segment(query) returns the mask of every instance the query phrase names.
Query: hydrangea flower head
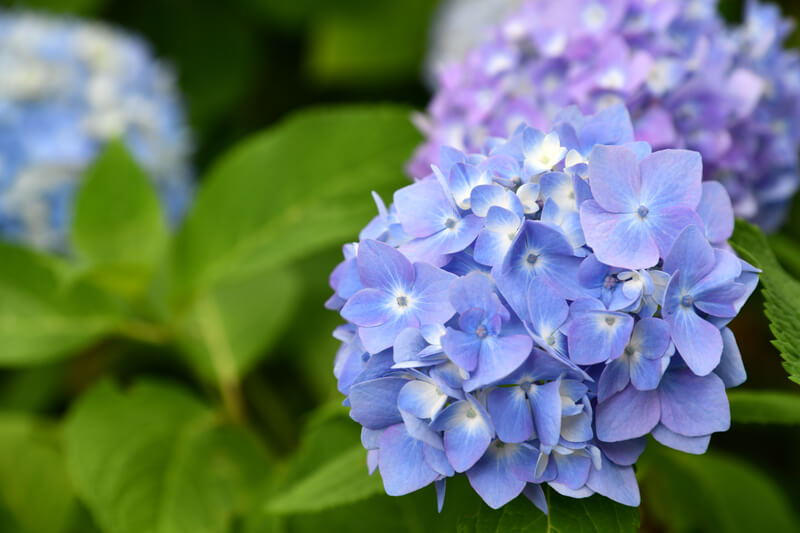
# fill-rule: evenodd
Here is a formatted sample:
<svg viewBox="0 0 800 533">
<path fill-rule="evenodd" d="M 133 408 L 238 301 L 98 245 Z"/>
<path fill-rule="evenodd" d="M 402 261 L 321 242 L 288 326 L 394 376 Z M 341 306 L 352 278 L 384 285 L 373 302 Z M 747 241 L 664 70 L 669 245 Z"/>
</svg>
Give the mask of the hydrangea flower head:
<svg viewBox="0 0 800 533">
<path fill-rule="evenodd" d="M 97 23 L 18 12 L 1 11 L 0 16 L 0 232 L 4 238 L 51 250 L 67 251 L 66 241 L 75 190 L 83 173 L 109 140 L 119 138 L 153 181 L 172 221 L 176 221 L 185 209 L 191 194 L 191 173 L 188 165 L 189 141 L 184 117 L 171 72 L 153 59 L 147 45 L 133 36 Z"/>
<path fill-rule="evenodd" d="M 684 149 L 653 151 L 647 143 L 636 142 L 626 108 L 616 105 L 588 118 L 572 107 L 560 114 L 552 131 L 544 132 L 521 124 L 509 139 L 492 138 L 478 153 L 442 149 L 442 166 L 396 192 L 388 209 L 376 196 L 379 214 L 363 231 L 358 242 L 344 246 L 345 259 L 329 278 L 335 293 L 327 303 L 348 322 L 334 333 L 343 343 L 333 368 L 352 418 L 360 424 L 370 472 L 379 469 L 387 494 L 403 495 L 434 483 L 442 506 L 447 479 L 463 473 L 486 503 L 496 509 L 522 493 L 546 513 L 544 483 L 563 495 L 580 498 L 599 493 L 625 505 L 638 506 L 640 497 L 632 466 L 644 449 L 648 433 L 662 444 L 691 453 L 704 453 L 712 433 L 726 430 L 731 422 L 725 389 L 742 383 L 746 377 L 734 336 L 727 327 L 756 286 L 758 272 L 726 247 L 734 219 L 730 198 L 719 183 L 703 183 L 700 154 Z"/>
<path fill-rule="evenodd" d="M 562 107 L 575 104 L 585 113 L 593 113 L 622 101 L 630 109 L 638 139 L 649 142 L 654 148 L 686 148 L 702 154 L 705 179 L 723 182 L 732 200 L 736 214 L 770 230 L 778 227 L 799 184 L 798 151 L 800 140 L 800 54 L 782 49 L 793 24 L 781 19 L 779 9 L 748 0 L 743 25 L 729 29 L 716 12 L 716 0 L 613 1 L 583 0 L 529 0 L 501 23 L 483 29 L 488 38 L 466 56 L 439 69 L 437 90 L 425 116 L 416 117 L 429 141 L 418 150 L 408 169 L 413 176 L 423 175 L 431 163 L 440 164 L 439 145 L 477 152 L 490 137 L 507 137 L 522 121 L 539 129 L 550 129 Z M 571 163 L 586 155 L 586 147 L 579 144 L 569 156 Z"/>
</svg>

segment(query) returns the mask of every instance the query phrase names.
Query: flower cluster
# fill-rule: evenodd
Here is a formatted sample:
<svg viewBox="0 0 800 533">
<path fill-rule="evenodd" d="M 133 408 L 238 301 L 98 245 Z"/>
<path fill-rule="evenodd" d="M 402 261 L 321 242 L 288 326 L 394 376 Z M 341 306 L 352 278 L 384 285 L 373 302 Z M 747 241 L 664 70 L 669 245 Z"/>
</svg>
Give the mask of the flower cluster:
<svg viewBox="0 0 800 533">
<path fill-rule="evenodd" d="M 700 154 L 686 150 L 652 151 L 649 143 L 636 142 L 628 113 L 623 106 L 613 106 L 589 118 L 570 108 L 559 116 L 549 134 L 521 125 L 508 140 L 494 139 L 478 154 L 444 148 L 432 175 L 397 191 L 388 209 L 376 195 L 379 215 L 362 231 L 359 242 L 344 246 L 345 259 L 330 276 L 334 293 L 327 305 L 348 321 L 334 333 L 342 342 L 333 369 L 353 419 L 360 423 L 370 471 L 379 468 L 386 492 L 403 495 L 435 482 L 441 507 L 447 478 L 463 472 L 486 503 L 496 508 L 523 493 L 545 511 L 542 483 L 565 495 L 582 498 L 597 492 L 626 505 L 639 505 L 639 492 L 632 467 L 645 446 L 648 433 L 662 444 L 691 453 L 704 453 L 712 433 L 729 429 L 729 411 L 725 388 L 740 384 L 746 377 L 734 336 L 727 326 L 757 285 L 757 272 L 726 247 L 733 228 L 733 209 L 725 189 L 717 182 L 703 182 Z"/>
<path fill-rule="evenodd" d="M 171 220 L 179 219 L 191 196 L 191 174 L 188 164 L 190 146 L 183 113 L 171 73 L 153 60 L 146 44 L 131 36 L 100 24 L 14 12 L 0 12 L 0 233 L 5 238 L 52 250 L 65 251 L 73 197 L 83 172 L 110 138 L 120 138 L 157 187 Z"/>
<path fill-rule="evenodd" d="M 426 174 L 431 163 L 439 163 L 439 145 L 478 151 L 489 136 L 508 136 L 521 123 L 548 130 L 557 112 L 566 105 L 577 105 L 583 112 L 593 113 L 613 103 L 624 102 L 631 111 L 637 138 L 648 142 L 655 148 L 686 148 L 702 153 L 705 179 L 722 181 L 732 198 L 735 212 L 771 231 L 779 225 L 800 182 L 798 159 L 800 136 L 800 55 L 782 49 L 792 25 L 781 19 L 778 9 L 749 1 L 742 26 L 728 29 L 716 11 L 716 0 L 667 0 L 655 2 L 640 0 L 530 0 L 499 26 L 485 32 L 489 38 L 462 60 L 439 70 L 437 91 L 425 116 L 417 116 L 418 125 L 428 138 L 408 167 L 413 177 Z"/>
</svg>

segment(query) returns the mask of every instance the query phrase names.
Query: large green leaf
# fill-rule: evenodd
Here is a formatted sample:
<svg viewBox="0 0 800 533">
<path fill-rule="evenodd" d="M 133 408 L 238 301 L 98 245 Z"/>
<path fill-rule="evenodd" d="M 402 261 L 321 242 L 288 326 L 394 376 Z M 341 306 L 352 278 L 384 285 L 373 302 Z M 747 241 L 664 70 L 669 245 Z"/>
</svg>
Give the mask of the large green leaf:
<svg viewBox="0 0 800 533">
<path fill-rule="evenodd" d="M 732 420 L 736 423 L 750 423 L 796 425 L 800 425 L 800 394 L 780 391 L 748 390 L 735 390 L 728 392 Z"/>
<path fill-rule="evenodd" d="M 768 531 L 772 533 L 796 532 L 797 518 L 785 496 L 771 479 L 749 464 L 730 456 L 720 454 L 690 455 L 652 443 L 639 461 L 639 476 L 644 492 L 643 501 L 650 514 L 669 532 L 703 532 L 750 533 L 756 531 Z"/>
<path fill-rule="evenodd" d="M 119 310 L 100 291 L 83 282 L 72 283 L 64 274 L 69 270 L 55 259 L 27 249 L 0 243 L 0 366 L 20 366 L 37 364 L 67 356 L 88 345 L 115 328 Z"/>
<path fill-rule="evenodd" d="M 222 158 L 205 179 L 186 222 L 176 239 L 171 272 L 181 300 L 227 276 L 282 265 L 329 245 L 355 239 L 358 232 L 376 212 L 369 190 L 387 195 L 406 182 L 402 174 L 402 167 L 419 137 L 409 121 L 408 108 L 385 106 L 354 106 L 301 112 L 274 128 L 245 141 Z"/>
<path fill-rule="evenodd" d="M 142 383 L 123 393 L 108 383 L 101 383 L 84 395 L 71 410 L 66 425 L 66 444 L 68 465 L 79 493 L 99 525 L 107 533 L 218 533 L 227 531 L 233 518 L 248 507 L 251 494 L 268 476 L 268 460 L 252 437 L 242 428 L 226 424 L 220 417 L 183 390 L 166 384 Z"/>
<path fill-rule="evenodd" d="M 296 482 L 269 502 L 267 511 L 276 514 L 288 514 L 319 511 L 325 509 L 356 502 L 383 491 L 383 487 L 379 475 L 367 476 L 366 452 L 360 444 L 356 444 L 343 453 L 331 457 L 330 461 L 306 477 Z"/>
<path fill-rule="evenodd" d="M 177 339 L 195 369 L 203 376 L 209 379 L 217 379 L 224 384 L 235 384 L 257 361 L 266 348 L 281 332 L 294 311 L 298 284 L 291 272 L 280 270 L 270 270 L 228 280 L 216 284 L 212 289 L 198 297 L 178 323 Z"/>
<path fill-rule="evenodd" d="M 577 499 L 561 496 L 548 487 L 544 487 L 549 513 L 545 515 L 524 497 L 518 498 L 496 511 L 484 506 L 479 507 L 477 513 L 471 516 L 467 516 L 460 521 L 458 529 L 459 533 L 498 533 L 512 531 L 522 533 L 604 533 L 609 531 L 620 532 L 636 532 L 639 525 L 639 509 L 621 505 L 599 495 L 595 495 L 585 499 Z"/>
<path fill-rule="evenodd" d="M 75 506 L 72 487 L 66 471 L 56 428 L 49 423 L 20 415 L 4 413 L 0 417 L 0 503 L 7 516 L 0 518 L 0 530 L 18 533 L 61 533 L 67 531 L 72 522 Z"/>
<path fill-rule="evenodd" d="M 110 143 L 88 170 L 76 199 L 74 220 L 72 226 L 72 242 L 82 267 L 99 283 L 121 293 L 135 293 L 143 288 L 149 280 L 166 244 L 167 233 L 164 215 L 155 190 L 145 174 L 138 166 L 120 141 Z"/>
<path fill-rule="evenodd" d="M 800 283 L 787 274 L 778 262 L 765 237 L 757 227 L 738 219 L 731 243 L 745 259 L 763 270 L 761 277 L 762 291 L 765 301 L 765 312 L 771 323 L 770 327 L 776 338 L 773 342 L 780 352 L 784 360 L 783 365 L 789 374 L 791 380 L 800 384 Z"/>
</svg>

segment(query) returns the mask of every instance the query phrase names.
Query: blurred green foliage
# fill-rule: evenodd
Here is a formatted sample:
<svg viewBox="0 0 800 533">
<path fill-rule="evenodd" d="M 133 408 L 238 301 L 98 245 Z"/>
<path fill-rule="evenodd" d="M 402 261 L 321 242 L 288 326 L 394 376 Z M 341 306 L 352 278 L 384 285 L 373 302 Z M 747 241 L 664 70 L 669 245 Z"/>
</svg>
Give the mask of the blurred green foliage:
<svg viewBox="0 0 800 533">
<path fill-rule="evenodd" d="M 385 198 L 406 182 L 401 167 L 420 137 L 408 121 L 412 109 L 424 107 L 430 95 L 419 80 L 434 0 L 230 0 L 11 0 L 3 4 L 97 17 L 145 36 L 174 68 L 187 102 L 197 148 L 198 194 L 184 226 L 170 236 L 146 178 L 120 144 L 111 144 L 86 174 L 71 232 L 75 254 L 63 259 L 0 243 L 0 531 L 18 533 L 252 533 L 326 531 L 633 531 L 640 520 L 645 531 L 792 531 L 800 498 L 798 392 L 785 377 L 757 296 L 734 323 L 750 377 L 746 390 L 731 392 L 734 429 L 713 439 L 713 455 L 694 457 L 650 445 L 638 469 L 644 493 L 641 514 L 597 497 L 578 502 L 549 493 L 552 515 L 546 519 L 523 498 L 499 512 L 483 507 L 463 476 L 448 483 L 445 511 L 437 514 L 433 488 L 397 499 L 384 495 L 378 474 L 367 477 L 358 426 L 347 417 L 330 371 L 337 344 L 330 334 L 340 318 L 322 307 L 330 292 L 326 278 L 341 257 L 340 244 L 352 239 L 376 211 L 368 191 L 375 190 Z M 800 301 L 789 293 L 800 273 L 800 203 L 785 230 L 769 240 L 741 225 L 736 240 L 764 269 L 766 304 L 775 308 L 775 334 L 792 372 L 800 330 L 794 322 Z M 742 2 L 723 0 L 721 10 L 735 20 Z"/>
</svg>

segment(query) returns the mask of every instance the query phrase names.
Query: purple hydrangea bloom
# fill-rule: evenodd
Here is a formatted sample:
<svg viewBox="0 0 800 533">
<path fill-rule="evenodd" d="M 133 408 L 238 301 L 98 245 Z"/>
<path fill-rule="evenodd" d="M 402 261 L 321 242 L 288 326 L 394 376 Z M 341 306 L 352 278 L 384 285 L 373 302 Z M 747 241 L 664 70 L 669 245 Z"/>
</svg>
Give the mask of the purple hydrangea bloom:
<svg viewBox="0 0 800 533">
<path fill-rule="evenodd" d="M 587 162 L 588 150 L 596 144 L 620 144 L 614 137 L 625 134 L 619 122 L 606 122 L 608 130 L 597 129 L 596 124 L 575 119 L 575 110 L 563 113 L 561 108 L 572 104 L 588 114 L 603 110 L 613 103 L 624 102 L 630 110 L 637 137 L 657 148 L 683 148 L 700 152 L 704 163 L 704 179 L 721 181 L 729 193 L 736 215 L 751 220 L 768 230 L 777 229 L 800 182 L 798 155 L 800 140 L 800 54 L 782 48 L 794 24 L 782 19 L 778 8 L 748 0 L 743 24 L 729 28 L 716 12 L 716 0 L 666 0 L 655 2 L 636 0 L 527 0 L 501 23 L 483 29 L 488 38 L 463 58 L 439 67 L 436 93 L 425 114 L 415 117 L 428 142 L 419 148 L 407 170 L 418 179 L 428 174 L 429 164 L 440 164 L 439 145 L 477 152 L 492 137 L 507 137 L 523 122 L 540 129 L 555 129 L 561 145 L 530 134 L 516 147 L 530 155 L 522 164 L 525 171 L 538 169 L 537 157 L 566 158 L 567 167 Z M 652 245 L 647 245 L 647 257 L 655 255 Z"/>
<path fill-rule="evenodd" d="M 387 494 L 402 495 L 434 483 L 441 508 L 448 478 L 463 473 L 485 502 L 496 509 L 522 493 L 547 513 L 542 484 L 575 499 L 598 493 L 629 506 L 640 502 L 633 467 L 650 434 L 662 444 L 691 453 L 703 453 L 712 433 L 727 430 L 730 420 L 725 389 L 742 383 L 746 376 L 733 334 L 727 327 L 757 284 L 757 271 L 726 248 L 734 213 L 725 189 L 716 183 L 703 184 L 700 155 L 687 150 L 652 151 L 648 144 L 636 141 L 626 110 L 619 106 L 586 118 L 570 108 L 557 131 L 544 132 L 522 125 L 509 139 L 494 139 L 475 154 L 443 149 L 444 164 L 425 178 L 398 191 L 388 208 L 377 198 L 379 213 L 355 243 L 344 246 L 344 260 L 329 277 L 335 293 L 327 304 L 348 321 L 334 333 L 343 342 L 333 368 L 354 420 L 362 425 L 369 472 L 379 469 Z"/>
</svg>

